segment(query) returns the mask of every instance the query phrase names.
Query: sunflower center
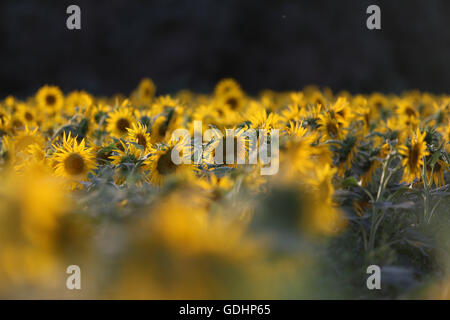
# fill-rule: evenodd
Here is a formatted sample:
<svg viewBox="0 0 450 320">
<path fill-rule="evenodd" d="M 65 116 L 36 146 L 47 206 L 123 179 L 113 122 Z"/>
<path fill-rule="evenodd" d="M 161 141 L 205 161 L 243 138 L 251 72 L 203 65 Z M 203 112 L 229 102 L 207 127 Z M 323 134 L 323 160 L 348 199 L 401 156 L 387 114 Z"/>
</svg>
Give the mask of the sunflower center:
<svg viewBox="0 0 450 320">
<path fill-rule="evenodd" d="M 366 113 L 364 116 L 364 120 L 366 125 L 369 126 L 370 124 L 370 118 L 369 113 Z"/>
<path fill-rule="evenodd" d="M 159 127 L 158 133 L 160 137 L 165 137 L 166 133 L 168 129 L 168 124 L 169 123 L 165 122 Z"/>
<path fill-rule="evenodd" d="M 338 130 L 337 126 L 333 123 L 329 122 L 331 123 L 328 123 L 326 127 L 328 134 L 332 137 L 336 137 L 338 134 Z"/>
<path fill-rule="evenodd" d="M 434 172 L 440 172 L 442 168 L 439 162 L 436 162 L 434 166 Z"/>
<path fill-rule="evenodd" d="M 419 155 L 420 153 L 419 146 L 418 144 L 414 144 L 411 149 L 410 154 L 410 156 L 409 160 L 410 168 L 416 168 L 418 165 Z"/>
<path fill-rule="evenodd" d="M 238 102 L 236 98 L 232 97 L 226 100 L 226 102 L 230 107 L 233 110 L 235 110 L 238 104 Z"/>
<path fill-rule="evenodd" d="M 163 175 L 167 175 L 172 173 L 176 170 L 176 165 L 172 162 L 170 149 L 167 152 L 160 157 L 157 164 L 157 168 L 156 168 L 159 173 Z"/>
<path fill-rule="evenodd" d="M 137 134 L 136 137 L 137 143 L 145 148 L 147 145 L 147 140 L 145 136 L 146 135 L 141 134 Z"/>
<path fill-rule="evenodd" d="M 406 115 L 411 116 L 409 117 L 413 116 L 416 116 L 416 111 L 411 107 L 407 107 L 405 110 Z"/>
<path fill-rule="evenodd" d="M 122 133 L 126 133 L 128 128 L 130 127 L 130 123 L 128 119 L 124 118 L 120 118 L 116 123 L 116 128 Z"/>
<path fill-rule="evenodd" d="M 46 96 L 46 104 L 51 106 L 55 104 L 56 102 L 56 97 L 53 95 L 50 94 Z"/>
<path fill-rule="evenodd" d="M 85 163 L 83 157 L 76 153 L 71 153 L 64 161 L 64 167 L 66 172 L 71 175 L 78 175 L 82 173 L 85 167 Z"/>
<path fill-rule="evenodd" d="M 27 112 L 26 112 L 24 116 L 27 121 L 32 121 L 33 119 L 33 115 L 31 113 Z"/>
<path fill-rule="evenodd" d="M 12 126 L 15 128 L 20 128 L 24 127 L 24 124 L 22 123 L 23 122 L 17 119 L 15 119 L 14 121 L 13 119 Z"/>
</svg>

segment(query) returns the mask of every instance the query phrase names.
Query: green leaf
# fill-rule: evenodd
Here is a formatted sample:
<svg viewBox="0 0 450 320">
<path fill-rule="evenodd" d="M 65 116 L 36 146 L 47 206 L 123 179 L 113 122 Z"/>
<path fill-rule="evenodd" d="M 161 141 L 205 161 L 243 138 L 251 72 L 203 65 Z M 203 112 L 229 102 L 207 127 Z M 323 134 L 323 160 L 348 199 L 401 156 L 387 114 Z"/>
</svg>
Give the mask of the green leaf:
<svg viewBox="0 0 450 320">
<path fill-rule="evenodd" d="M 428 163 L 428 165 L 433 167 L 436 163 L 438 160 L 441 154 L 441 151 L 439 150 L 435 152 L 429 160 Z"/>
<path fill-rule="evenodd" d="M 351 176 L 349 176 L 342 181 L 341 185 L 345 188 L 353 186 L 355 187 L 359 186 L 358 182 L 355 177 Z"/>
</svg>

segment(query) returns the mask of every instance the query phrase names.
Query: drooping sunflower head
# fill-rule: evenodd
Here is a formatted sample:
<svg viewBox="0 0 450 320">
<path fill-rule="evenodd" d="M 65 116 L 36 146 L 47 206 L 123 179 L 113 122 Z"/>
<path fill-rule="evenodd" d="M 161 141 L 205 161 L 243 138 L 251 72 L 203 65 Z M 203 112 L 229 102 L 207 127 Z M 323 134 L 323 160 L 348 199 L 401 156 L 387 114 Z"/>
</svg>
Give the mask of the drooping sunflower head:
<svg viewBox="0 0 450 320">
<path fill-rule="evenodd" d="M 47 85 L 41 88 L 40 88 L 36 95 L 36 100 L 39 107 L 43 110 L 49 113 L 52 113 L 61 109 L 63 105 L 64 101 L 64 97 L 62 91 L 58 87 L 54 86 L 49 86 Z"/>
<path fill-rule="evenodd" d="M 399 154 L 403 156 L 402 164 L 404 168 L 403 181 L 410 183 L 416 178 L 420 180 L 422 168 L 424 164 L 423 158 L 429 154 L 425 140 L 426 132 L 422 133 L 421 134 L 418 128 L 416 132 L 409 143 L 399 147 Z"/>
<path fill-rule="evenodd" d="M 165 142 L 169 141 L 171 137 L 173 130 L 181 128 L 183 123 L 183 108 L 179 107 L 174 108 L 170 107 L 166 107 L 163 113 L 156 117 L 152 125 L 151 135 L 151 139 L 152 143 Z"/>
<path fill-rule="evenodd" d="M 115 184 L 122 184 L 129 176 L 136 181 L 134 182 L 141 182 L 144 177 L 143 173 L 144 163 L 143 159 L 144 153 L 143 149 L 131 143 L 125 143 L 120 140 L 121 147 L 114 150 L 114 154 L 109 157 L 116 166 L 116 171 Z"/>
<path fill-rule="evenodd" d="M 445 184 L 444 172 L 448 171 L 449 165 L 444 161 L 440 159 L 438 159 L 433 166 L 427 165 L 427 181 L 432 181 L 437 187 L 444 186 Z"/>
<path fill-rule="evenodd" d="M 110 114 L 107 120 L 107 131 L 113 136 L 117 137 L 121 137 L 128 134 L 128 129 L 131 129 L 135 121 L 132 111 L 128 107 L 122 106 L 114 111 Z"/>
<path fill-rule="evenodd" d="M 320 126 L 319 129 L 322 133 L 323 138 L 326 140 L 333 139 L 337 139 L 341 138 L 342 134 L 342 130 L 339 123 L 337 119 L 332 117 L 329 113 L 323 113 L 319 115 L 319 119 L 317 120 L 317 124 Z"/>
<path fill-rule="evenodd" d="M 329 112 L 331 117 L 336 119 L 341 127 L 345 127 L 348 124 L 351 113 L 350 106 L 346 98 L 344 97 L 339 97 L 335 103 L 331 106 Z"/>
<path fill-rule="evenodd" d="M 151 138 L 146 125 L 142 125 L 141 123 L 132 123 L 132 128 L 128 128 L 128 139 L 132 142 L 136 143 L 141 146 L 142 146 L 143 150 L 145 151 L 149 149 L 151 145 Z"/>
<path fill-rule="evenodd" d="M 166 179 L 166 178 L 191 166 L 190 164 L 186 164 L 182 161 L 190 159 L 191 155 L 190 147 L 183 138 L 177 141 L 172 140 L 167 144 L 159 144 L 150 148 L 150 152 L 151 156 L 146 160 L 146 168 L 149 172 L 149 180 L 154 185 L 161 185 Z M 173 158 L 173 153 L 178 153 L 180 163 L 176 163 Z"/>
</svg>

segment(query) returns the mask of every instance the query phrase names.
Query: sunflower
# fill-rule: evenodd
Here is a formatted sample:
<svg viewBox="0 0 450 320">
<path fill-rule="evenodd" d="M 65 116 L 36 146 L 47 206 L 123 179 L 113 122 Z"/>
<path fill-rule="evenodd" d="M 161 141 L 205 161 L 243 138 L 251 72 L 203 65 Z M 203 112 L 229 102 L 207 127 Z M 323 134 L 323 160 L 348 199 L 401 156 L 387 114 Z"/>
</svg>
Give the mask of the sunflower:
<svg viewBox="0 0 450 320">
<path fill-rule="evenodd" d="M 298 122 L 290 121 L 288 125 L 286 127 L 286 134 L 291 137 L 300 138 L 301 138 L 307 135 L 308 131 L 308 129 L 307 128 L 303 126 L 303 121 Z"/>
<path fill-rule="evenodd" d="M 121 147 L 115 150 L 115 155 L 109 156 L 109 159 L 111 159 L 113 164 L 117 166 L 116 171 L 117 175 L 115 179 L 115 183 L 119 185 L 125 181 L 128 176 L 133 175 L 134 177 L 138 176 L 138 183 L 141 179 L 143 174 L 144 160 L 143 162 L 142 158 L 144 154 L 143 150 L 130 143 L 123 143 L 121 140 Z"/>
<path fill-rule="evenodd" d="M 445 185 L 444 172 L 448 169 L 449 165 L 445 162 L 440 159 L 438 159 L 435 164 L 433 168 L 427 165 L 427 181 L 433 181 L 434 183 L 437 187 Z"/>
<path fill-rule="evenodd" d="M 401 131 L 405 136 L 410 137 L 414 135 L 414 133 L 418 128 L 420 124 L 420 119 L 413 116 L 400 116 L 399 119 L 400 126 L 402 129 Z"/>
<path fill-rule="evenodd" d="M 446 141 L 446 145 L 445 147 L 448 153 L 449 152 L 450 154 L 450 122 L 448 122 L 448 124 L 440 130 L 444 138 L 444 141 Z"/>
<path fill-rule="evenodd" d="M 51 114 L 61 109 L 63 105 L 64 101 L 64 97 L 62 91 L 58 87 L 54 86 L 49 86 L 47 85 L 41 88 L 40 88 L 36 95 L 36 100 L 39 107 L 47 112 Z"/>
<path fill-rule="evenodd" d="M 22 114 L 20 114 L 16 112 L 11 116 L 10 123 L 10 127 L 12 132 L 15 132 L 16 130 L 20 130 L 24 129 L 26 125 L 26 121 Z"/>
<path fill-rule="evenodd" d="M 295 103 L 293 104 L 289 104 L 285 110 L 284 108 L 281 112 L 281 117 L 280 117 L 283 122 L 288 123 L 291 121 L 300 121 L 302 117 L 303 118 L 305 114 L 305 111 L 299 104 Z"/>
<path fill-rule="evenodd" d="M 329 165 L 320 166 L 316 166 L 307 174 L 304 180 L 305 184 L 305 193 L 309 195 L 307 202 L 308 211 L 306 209 L 306 214 L 302 215 L 301 221 L 302 225 L 308 233 L 327 235 L 331 235 L 339 233 L 346 226 L 346 221 L 341 211 L 335 207 L 336 205 L 333 200 L 334 188 L 332 180 L 335 175 L 337 170 Z"/>
<path fill-rule="evenodd" d="M 122 106 L 114 111 L 110 114 L 107 120 L 107 131 L 113 136 L 117 137 L 121 137 L 128 134 L 128 129 L 132 129 L 132 126 L 135 122 L 132 112 L 128 107 Z"/>
<path fill-rule="evenodd" d="M 84 110 L 90 107 L 93 103 L 93 99 L 91 95 L 84 91 L 72 91 L 67 97 L 65 101 L 65 108 L 64 113 L 70 115 L 74 114 L 76 109 L 77 108 L 81 110 Z"/>
<path fill-rule="evenodd" d="M 370 156 L 363 159 L 361 167 L 361 185 L 365 186 L 369 185 L 372 181 L 375 173 L 377 169 L 381 166 L 381 162 L 376 158 L 385 158 L 389 152 L 389 148 L 390 148 L 388 143 L 384 143 L 380 148 L 376 149 L 372 152 L 369 153 Z"/>
<path fill-rule="evenodd" d="M 249 138 L 245 134 L 246 128 L 242 128 L 238 129 L 234 128 L 235 129 L 227 129 L 225 136 L 218 130 L 214 130 L 213 137 L 207 137 L 208 143 L 204 150 L 203 155 L 204 163 L 207 165 L 213 165 L 224 164 L 231 167 L 236 167 L 239 161 L 245 161 L 249 148 Z M 227 145 L 227 136 L 232 134 L 232 139 L 233 149 L 228 150 Z M 222 154 L 216 153 L 222 150 Z"/>
<path fill-rule="evenodd" d="M 35 126 L 38 119 L 37 116 L 36 111 L 28 106 L 27 104 L 22 104 L 22 103 L 17 105 L 17 109 L 16 113 L 21 120 L 25 122 L 25 124 L 31 127 Z"/>
<path fill-rule="evenodd" d="M 269 132 L 273 129 L 279 128 L 280 119 L 278 114 L 272 112 L 268 112 L 262 108 L 251 108 L 251 113 L 250 111 L 247 117 L 251 123 L 251 127 L 255 129 L 263 129 Z"/>
<path fill-rule="evenodd" d="M 222 96 L 228 93 L 229 92 L 236 90 L 240 91 L 241 90 L 240 86 L 234 79 L 230 78 L 227 78 L 222 80 L 215 86 L 214 92 L 215 96 Z"/>
<path fill-rule="evenodd" d="M 360 121 L 362 124 L 362 130 L 364 134 L 368 134 L 370 130 L 372 121 L 374 117 L 374 113 L 372 109 L 367 105 L 367 100 L 361 96 L 359 96 L 354 99 L 353 98 L 352 105 L 353 107 L 355 111 L 354 110 L 354 115 L 355 119 Z"/>
<path fill-rule="evenodd" d="M 26 125 L 23 130 L 17 130 L 14 136 L 8 138 L 8 143 L 10 151 L 10 155 L 15 165 L 19 165 L 30 158 L 28 147 L 34 144 L 38 145 L 42 149 L 44 149 L 45 138 L 39 133 L 38 128 L 29 129 Z"/>
<path fill-rule="evenodd" d="M 8 133 L 9 129 L 10 121 L 10 117 L 9 113 L 5 112 L 1 107 L 0 110 L 0 138 Z"/>
<path fill-rule="evenodd" d="M 327 140 L 340 139 L 342 136 L 342 130 L 340 124 L 336 118 L 332 117 L 330 113 L 324 113 L 319 115 L 319 119 L 317 121 L 317 125 L 319 125 L 319 131 L 321 131 L 324 139 Z"/>
<path fill-rule="evenodd" d="M 14 96 L 10 95 L 6 97 L 4 101 L 4 104 L 8 110 L 13 111 L 15 111 L 14 110 L 16 103 L 16 98 Z"/>
<path fill-rule="evenodd" d="M 152 145 L 150 144 L 151 138 L 149 132 L 148 134 L 147 126 L 140 124 L 142 123 L 136 123 L 138 124 L 133 123 L 132 128 L 128 128 L 128 136 L 129 141 L 136 143 L 142 147 L 145 153 L 145 151 Z"/>
<path fill-rule="evenodd" d="M 313 155 L 314 151 L 312 145 L 314 138 L 310 136 L 304 135 L 295 138 L 288 141 L 284 150 L 282 154 L 280 167 L 283 174 L 279 177 L 286 180 L 295 180 L 313 168 L 316 164 L 313 160 Z"/>
<path fill-rule="evenodd" d="M 156 99 L 155 103 L 153 103 L 151 110 L 153 115 L 155 115 L 159 114 L 163 112 L 168 112 L 173 109 L 178 109 L 176 108 L 181 107 L 178 100 L 172 98 L 168 95 L 164 96 L 161 96 Z"/>
<path fill-rule="evenodd" d="M 313 89 L 312 90 L 310 93 L 306 95 L 306 99 L 307 103 L 314 105 L 320 105 L 324 106 L 327 105 L 327 100 L 320 91 Z"/>
<path fill-rule="evenodd" d="M 218 116 L 214 124 L 219 129 L 223 130 L 228 127 L 234 126 L 237 123 L 243 122 L 243 118 L 241 114 L 237 111 L 232 110 L 229 106 L 225 104 L 221 104 L 220 102 L 214 101 L 213 106 L 214 111 L 216 112 Z"/>
<path fill-rule="evenodd" d="M 368 97 L 368 105 L 374 113 L 374 117 L 379 117 L 384 111 L 388 104 L 388 99 L 383 95 L 379 93 L 374 93 Z"/>
<path fill-rule="evenodd" d="M 209 127 L 211 125 L 216 127 L 220 127 L 219 122 L 220 122 L 220 118 L 219 113 L 217 109 L 215 109 L 213 104 L 207 104 L 205 105 L 201 105 L 194 110 L 192 114 L 192 120 L 193 120 L 190 124 L 192 128 L 193 124 L 193 121 L 201 121 L 202 123 L 202 128 L 205 132 Z"/>
<path fill-rule="evenodd" d="M 94 152 L 93 154 L 93 148 L 86 147 L 84 139 L 79 142 L 69 134 L 68 136 L 64 133 L 62 144 L 58 145 L 54 144 L 55 152 L 52 156 L 54 163 L 54 167 L 56 175 L 68 178 L 72 181 L 72 188 L 78 186 L 80 181 L 87 181 L 87 174 L 96 168 Z"/>
<path fill-rule="evenodd" d="M 411 182 L 416 178 L 420 179 L 421 175 L 422 168 L 424 164 L 423 159 L 425 156 L 429 155 L 425 141 L 426 132 L 421 134 L 418 128 L 415 135 L 411 140 L 410 144 L 399 146 L 399 152 L 403 157 L 402 164 L 404 168 L 403 181 L 407 182 Z"/>
<path fill-rule="evenodd" d="M 411 100 L 402 99 L 397 102 L 397 106 L 396 113 L 400 116 L 411 118 L 416 118 L 420 115 L 418 111 L 414 105 Z"/>
<path fill-rule="evenodd" d="M 351 114 L 349 103 L 348 103 L 346 98 L 341 97 L 329 108 L 330 117 L 336 119 L 340 127 L 344 127 L 348 126 L 349 120 L 349 118 Z"/>
<path fill-rule="evenodd" d="M 231 109 L 233 111 L 239 111 L 244 107 L 245 103 L 245 98 L 243 92 L 239 90 L 235 89 L 233 89 L 221 95 L 218 99 L 220 105 L 224 105 Z"/>
<path fill-rule="evenodd" d="M 156 87 L 154 83 L 151 79 L 147 78 L 143 78 L 140 82 L 136 92 L 134 94 L 135 99 L 137 104 L 140 105 L 146 105 L 144 106 L 150 105 L 152 101 L 156 91 Z"/>
<path fill-rule="evenodd" d="M 135 110 L 134 115 L 137 121 L 148 128 L 148 129 L 151 128 L 151 122 L 152 114 L 150 110 L 146 109 L 142 110 Z"/>
<path fill-rule="evenodd" d="M 164 142 L 170 140 L 172 132 L 176 129 L 181 128 L 183 120 L 183 108 L 179 107 L 174 108 L 170 107 L 166 107 L 164 113 L 158 116 L 154 121 L 151 132 L 151 143 Z"/>
<path fill-rule="evenodd" d="M 149 172 L 150 178 L 149 176 L 150 182 L 154 185 L 161 185 L 167 177 L 173 174 L 178 173 L 190 166 L 183 164 L 176 164 L 172 158 L 172 152 L 177 152 L 180 156 L 182 162 L 190 157 L 190 146 L 187 145 L 185 140 L 183 138 L 178 141 L 171 140 L 168 144 L 160 144 L 150 148 L 150 152 L 151 156 L 145 161 L 146 168 Z"/>
</svg>

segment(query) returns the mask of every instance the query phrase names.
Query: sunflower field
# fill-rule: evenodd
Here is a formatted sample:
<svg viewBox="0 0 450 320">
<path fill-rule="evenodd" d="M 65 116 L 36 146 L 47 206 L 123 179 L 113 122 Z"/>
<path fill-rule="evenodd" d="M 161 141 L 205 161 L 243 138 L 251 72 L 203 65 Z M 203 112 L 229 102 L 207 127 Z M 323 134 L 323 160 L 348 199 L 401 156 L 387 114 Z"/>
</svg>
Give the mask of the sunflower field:
<svg viewBox="0 0 450 320">
<path fill-rule="evenodd" d="M 184 90 L 171 95 L 158 95 L 152 79 L 144 79 L 129 96 L 98 97 L 81 90 L 64 94 L 57 86 L 44 86 L 29 98 L 7 97 L 0 101 L 0 298 L 121 299 L 450 299 L 450 156 L 450 96 L 410 90 L 400 95 L 338 93 L 312 86 L 293 92 L 262 91 L 257 97 L 247 94 L 234 79 L 224 79 L 208 94 Z M 194 136 L 196 121 L 201 121 L 201 130 L 213 129 L 222 132 L 230 128 L 243 133 L 251 129 L 279 132 L 278 172 L 263 176 L 260 169 L 267 164 L 215 164 L 208 149 L 217 141 L 203 141 L 200 162 L 176 165 L 171 156 L 174 148 L 191 158 L 193 145 L 174 138 L 175 129 L 184 129 Z M 82 290 L 66 289 L 67 268 L 70 264 L 80 266 L 82 278 Z M 381 290 L 369 290 L 366 284 L 370 265 L 381 267 Z"/>
</svg>

